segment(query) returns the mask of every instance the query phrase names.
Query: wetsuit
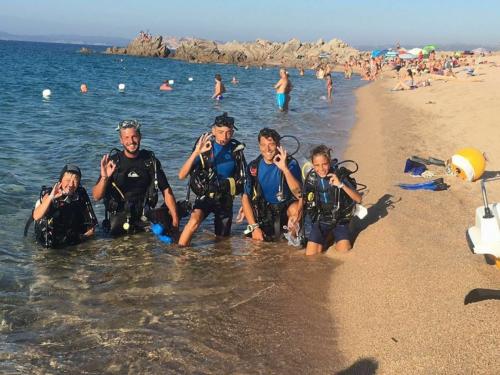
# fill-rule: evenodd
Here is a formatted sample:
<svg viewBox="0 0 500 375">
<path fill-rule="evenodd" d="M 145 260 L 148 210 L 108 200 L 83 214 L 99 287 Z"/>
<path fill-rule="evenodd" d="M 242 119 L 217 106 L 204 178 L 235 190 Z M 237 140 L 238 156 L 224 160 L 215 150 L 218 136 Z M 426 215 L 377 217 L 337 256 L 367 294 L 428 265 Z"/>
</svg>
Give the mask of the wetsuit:
<svg viewBox="0 0 500 375">
<path fill-rule="evenodd" d="M 151 211 L 156 205 L 158 197 L 157 195 L 158 191 L 162 192 L 170 186 L 159 161 L 152 152 L 145 150 L 140 150 L 138 156 L 134 158 L 130 158 L 126 157 L 123 151 L 117 152 L 110 157 L 117 166 L 115 171 L 107 183 L 105 198 L 105 203 L 106 209 L 110 216 L 109 219 L 110 233 L 113 235 L 119 235 L 126 231 L 123 226 L 127 221 L 133 231 L 142 229 L 146 225 L 144 218 L 148 218 Z"/>
<path fill-rule="evenodd" d="M 86 191 L 83 187 L 79 186 L 73 195 L 60 197 L 51 203 L 48 210 L 42 219 L 35 221 L 35 235 L 36 239 L 42 246 L 56 248 L 77 244 L 81 242 L 84 234 L 96 225 L 97 221 L 90 200 Z M 40 201 L 38 200 L 35 207 L 41 203 L 41 198 L 46 194 L 50 193 L 50 189 L 42 190 Z"/>
<path fill-rule="evenodd" d="M 307 176 L 304 185 L 304 192 L 306 212 L 311 218 L 311 230 L 307 240 L 321 245 L 326 248 L 332 236 L 336 242 L 343 240 L 351 240 L 352 235 L 349 226 L 355 203 L 345 192 L 337 187 L 330 185 L 330 177 L 320 177 L 312 170 Z M 356 184 L 353 178 L 345 177 L 340 181 L 353 190 L 356 190 Z"/>
<path fill-rule="evenodd" d="M 246 166 L 244 156 L 242 151 L 233 151 L 241 144 L 236 140 L 232 139 L 229 143 L 223 146 L 213 141 L 211 150 L 196 158 L 192 168 L 190 182 L 191 189 L 197 196 L 192 209 L 200 209 L 203 213 L 204 219 L 213 212 L 214 216 L 215 235 L 219 236 L 229 236 L 232 224 L 233 208 L 233 202 L 234 196 L 241 193 L 243 189 L 244 179 L 244 173 Z"/>
<path fill-rule="evenodd" d="M 274 163 L 268 165 L 261 156 L 250 163 L 247 170 L 247 181 L 245 185 L 245 194 L 250 198 L 253 210 L 256 220 L 264 234 L 266 240 L 271 240 L 276 239 L 283 231 L 283 226 L 288 223 L 287 209 L 296 199 L 291 192 L 282 173 Z M 301 182 L 301 171 L 298 163 L 295 159 L 290 158 L 287 165 L 290 171 L 297 181 Z M 280 233 L 276 233 L 278 227 Z"/>
</svg>

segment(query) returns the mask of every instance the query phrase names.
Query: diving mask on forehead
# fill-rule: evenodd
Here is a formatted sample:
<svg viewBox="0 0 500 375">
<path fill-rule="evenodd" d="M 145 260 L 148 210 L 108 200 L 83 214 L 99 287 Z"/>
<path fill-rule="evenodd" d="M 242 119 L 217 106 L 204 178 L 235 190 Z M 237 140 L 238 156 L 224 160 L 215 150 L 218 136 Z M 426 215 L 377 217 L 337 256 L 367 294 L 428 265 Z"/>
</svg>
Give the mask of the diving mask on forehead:
<svg viewBox="0 0 500 375">
<path fill-rule="evenodd" d="M 141 126 L 141 124 L 136 120 L 124 120 L 120 122 L 115 130 L 118 131 L 119 131 L 122 129 L 133 128 L 137 130 L 139 130 Z"/>
</svg>

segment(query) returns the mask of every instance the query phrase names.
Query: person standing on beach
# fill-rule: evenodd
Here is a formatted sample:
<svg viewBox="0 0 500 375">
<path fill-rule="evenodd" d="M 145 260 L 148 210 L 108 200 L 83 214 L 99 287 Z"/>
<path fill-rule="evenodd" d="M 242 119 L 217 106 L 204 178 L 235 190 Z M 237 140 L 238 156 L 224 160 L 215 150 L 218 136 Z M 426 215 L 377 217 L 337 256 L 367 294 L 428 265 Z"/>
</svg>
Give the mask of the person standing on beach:
<svg viewBox="0 0 500 375">
<path fill-rule="evenodd" d="M 228 116 L 226 112 L 216 117 L 210 133 L 206 133 L 199 137 L 191 154 L 179 171 L 178 177 L 182 180 L 190 175 L 189 187 L 196 197 L 190 219 L 184 228 L 179 239 L 179 246 L 188 246 L 195 232 L 204 220 L 212 213 L 214 214 L 215 236 L 226 237 L 230 235 L 233 212 L 233 201 L 235 196 L 242 193 L 245 180 L 245 174 L 246 164 L 243 152 L 244 148 L 243 144 L 232 138 L 235 129 L 234 118 Z"/>
<path fill-rule="evenodd" d="M 225 86 L 222 82 L 222 78 L 220 74 L 216 74 L 215 76 L 215 80 L 214 93 L 212 97 L 212 99 L 221 100 L 223 99 L 223 95 L 226 91 Z"/>
<path fill-rule="evenodd" d="M 332 78 L 330 73 L 329 72 L 326 76 L 326 82 L 327 96 L 327 100 L 330 101 L 332 100 L 333 84 Z"/>
<path fill-rule="evenodd" d="M 281 68 L 279 71 L 280 78 L 278 82 L 276 83 L 274 87 L 276 90 L 276 100 L 278 107 L 280 111 L 284 111 L 288 108 L 286 106 L 287 102 L 286 99 L 287 92 L 289 92 L 288 85 L 289 87 L 289 81 L 287 73 L 285 69 Z"/>
</svg>

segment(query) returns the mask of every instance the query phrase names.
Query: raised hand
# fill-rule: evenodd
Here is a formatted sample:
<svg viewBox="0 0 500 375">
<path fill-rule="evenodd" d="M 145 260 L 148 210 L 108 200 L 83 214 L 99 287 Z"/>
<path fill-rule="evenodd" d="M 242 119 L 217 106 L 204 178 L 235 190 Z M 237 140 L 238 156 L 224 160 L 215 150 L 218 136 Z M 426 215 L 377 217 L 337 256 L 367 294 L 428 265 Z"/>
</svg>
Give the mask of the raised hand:
<svg viewBox="0 0 500 375">
<path fill-rule="evenodd" d="M 286 160 L 287 156 L 287 152 L 284 147 L 280 146 L 277 147 L 277 152 L 274 158 L 273 159 L 274 164 L 282 171 L 285 171 L 287 168 Z"/>
<path fill-rule="evenodd" d="M 341 185 L 341 183 L 338 177 L 335 173 L 331 173 L 326 175 L 328 176 L 326 177 L 330 177 L 329 183 L 331 184 L 329 185 L 335 186 L 337 187 Z"/>
<path fill-rule="evenodd" d="M 116 168 L 116 164 L 111 160 L 110 159 L 108 154 L 105 154 L 102 158 L 100 164 L 101 173 L 101 177 L 106 178 L 110 177 L 114 172 Z"/>
<path fill-rule="evenodd" d="M 196 154 L 201 154 L 208 151 L 212 148 L 212 143 L 210 142 L 211 134 L 209 133 L 204 133 L 200 138 L 197 143 L 195 149 Z"/>
<path fill-rule="evenodd" d="M 53 198 L 51 199 L 56 199 L 62 196 L 64 193 L 61 182 L 57 182 L 54 186 L 50 194 L 50 196 Z"/>
</svg>

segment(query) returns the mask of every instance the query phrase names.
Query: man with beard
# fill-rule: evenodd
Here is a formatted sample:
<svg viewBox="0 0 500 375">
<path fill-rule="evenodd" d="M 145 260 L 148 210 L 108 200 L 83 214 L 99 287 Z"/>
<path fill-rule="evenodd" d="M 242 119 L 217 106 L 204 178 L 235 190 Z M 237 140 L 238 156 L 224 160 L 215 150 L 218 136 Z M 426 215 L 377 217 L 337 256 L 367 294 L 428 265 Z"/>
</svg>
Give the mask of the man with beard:
<svg viewBox="0 0 500 375">
<path fill-rule="evenodd" d="M 104 198 L 106 218 L 103 222 L 103 228 L 113 235 L 133 232 L 144 229 L 150 222 L 163 224 L 171 231 L 177 231 L 179 222 L 175 198 L 160 163 L 152 151 L 140 150 L 141 135 L 139 122 L 135 120 L 125 120 L 120 123 L 116 130 L 120 132 L 120 141 L 123 147 L 122 151 L 114 149 L 108 154 L 102 157 L 100 165 L 100 176 L 92 192 L 94 199 L 98 201 Z M 155 209 L 158 198 L 158 189 L 162 193 L 166 206 Z"/>
</svg>

